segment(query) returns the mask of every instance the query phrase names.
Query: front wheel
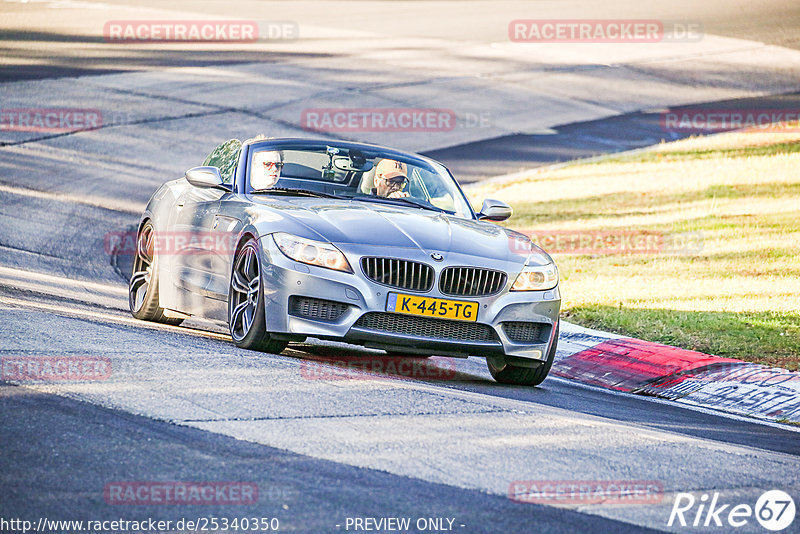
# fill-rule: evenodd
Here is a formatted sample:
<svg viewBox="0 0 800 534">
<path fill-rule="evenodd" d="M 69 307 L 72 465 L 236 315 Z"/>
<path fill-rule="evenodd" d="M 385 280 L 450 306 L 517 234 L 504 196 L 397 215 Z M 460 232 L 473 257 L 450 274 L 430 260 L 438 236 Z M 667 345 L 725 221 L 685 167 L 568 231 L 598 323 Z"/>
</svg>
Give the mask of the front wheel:
<svg viewBox="0 0 800 534">
<path fill-rule="evenodd" d="M 251 239 L 244 244 L 238 252 L 234 260 L 229 291 L 228 304 L 228 317 L 229 329 L 234 342 L 239 347 L 273 353 L 280 353 L 286 346 L 288 342 L 272 339 L 266 329 L 263 287 L 257 242 Z"/>
<path fill-rule="evenodd" d="M 554 338 L 546 359 L 542 364 L 532 368 L 516 366 L 506 363 L 501 367 L 496 365 L 492 358 L 487 358 L 487 366 L 492 376 L 497 382 L 518 385 L 536 386 L 542 383 L 549 373 L 555 357 L 559 336 L 559 325 L 556 324 Z"/>
<path fill-rule="evenodd" d="M 154 249 L 154 237 L 155 231 L 152 224 L 148 219 L 138 232 L 137 237 L 136 256 L 134 260 L 133 269 L 129 284 L 129 305 L 132 315 L 138 319 L 173 325 L 179 325 L 184 319 L 166 317 L 164 309 L 160 307 L 158 287 L 158 270 L 157 263 L 158 259 Z"/>
</svg>

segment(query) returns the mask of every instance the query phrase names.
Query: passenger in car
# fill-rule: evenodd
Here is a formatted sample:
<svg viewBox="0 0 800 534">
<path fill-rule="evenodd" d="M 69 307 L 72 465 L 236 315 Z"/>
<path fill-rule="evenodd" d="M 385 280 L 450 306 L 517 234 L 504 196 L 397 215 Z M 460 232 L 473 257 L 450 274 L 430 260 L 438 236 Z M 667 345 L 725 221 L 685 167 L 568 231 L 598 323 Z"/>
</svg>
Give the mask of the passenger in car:
<svg viewBox="0 0 800 534">
<path fill-rule="evenodd" d="M 390 159 L 382 159 L 376 167 L 374 178 L 374 186 L 371 191 L 371 194 L 388 198 L 400 198 L 410 196 L 403 189 L 408 180 L 407 175 L 407 167 L 405 163 Z"/>
</svg>

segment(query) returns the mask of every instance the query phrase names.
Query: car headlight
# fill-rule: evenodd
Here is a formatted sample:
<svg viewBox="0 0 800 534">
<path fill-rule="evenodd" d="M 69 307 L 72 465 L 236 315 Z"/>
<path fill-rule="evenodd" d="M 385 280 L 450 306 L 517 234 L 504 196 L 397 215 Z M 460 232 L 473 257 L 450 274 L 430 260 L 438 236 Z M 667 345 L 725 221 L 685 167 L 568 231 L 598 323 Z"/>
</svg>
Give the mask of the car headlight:
<svg viewBox="0 0 800 534">
<path fill-rule="evenodd" d="M 343 253 L 332 244 L 308 239 L 286 233 L 279 232 L 272 234 L 274 240 L 279 249 L 288 257 L 298 262 L 350 273 L 354 272 Z"/>
<path fill-rule="evenodd" d="M 526 265 L 520 273 L 511 288 L 512 291 L 550 290 L 558 284 L 559 279 L 558 270 L 554 263 L 549 263 L 544 265 Z"/>
</svg>

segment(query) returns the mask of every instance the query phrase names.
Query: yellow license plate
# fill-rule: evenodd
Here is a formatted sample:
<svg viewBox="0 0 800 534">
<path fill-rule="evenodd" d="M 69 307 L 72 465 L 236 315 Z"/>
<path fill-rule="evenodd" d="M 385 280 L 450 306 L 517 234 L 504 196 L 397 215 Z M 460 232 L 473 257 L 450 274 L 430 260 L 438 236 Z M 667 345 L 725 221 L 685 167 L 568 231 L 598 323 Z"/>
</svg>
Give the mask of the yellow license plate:
<svg viewBox="0 0 800 534">
<path fill-rule="evenodd" d="M 475 302 L 441 299 L 424 296 L 389 293 L 386 310 L 390 312 L 422 316 L 465 321 L 477 321 L 479 304 Z"/>
</svg>

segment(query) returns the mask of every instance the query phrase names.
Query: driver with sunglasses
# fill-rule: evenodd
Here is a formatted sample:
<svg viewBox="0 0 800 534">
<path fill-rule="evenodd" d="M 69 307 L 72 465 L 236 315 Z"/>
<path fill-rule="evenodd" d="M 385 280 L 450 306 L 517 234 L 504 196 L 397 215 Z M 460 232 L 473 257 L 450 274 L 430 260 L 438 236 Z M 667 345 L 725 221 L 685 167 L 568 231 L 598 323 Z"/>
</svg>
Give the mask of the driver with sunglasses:
<svg viewBox="0 0 800 534">
<path fill-rule="evenodd" d="M 377 164 L 371 194 L 387 198 L 397 198 L 408 197 L 409 193 L 402 191 L 407 181 L 407 168 L 406 164 L 395 160 L 387 159 L 383 159 Z"/>
<path fill-rule="evenodd" d="M 253 157 L 253 165 L 251 175 L 251 185 L 254 190 L 267 189 L 273 187 L 280 177 L 282 167 L 284 165 L 281 151 L 264 151 L 256 153 Z"/>
</svg>

